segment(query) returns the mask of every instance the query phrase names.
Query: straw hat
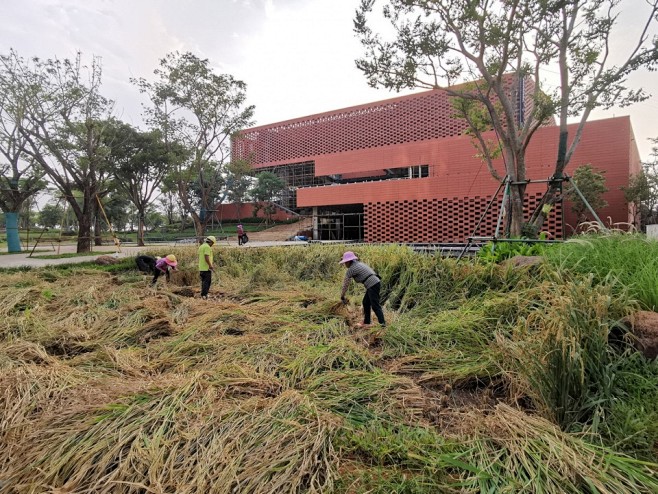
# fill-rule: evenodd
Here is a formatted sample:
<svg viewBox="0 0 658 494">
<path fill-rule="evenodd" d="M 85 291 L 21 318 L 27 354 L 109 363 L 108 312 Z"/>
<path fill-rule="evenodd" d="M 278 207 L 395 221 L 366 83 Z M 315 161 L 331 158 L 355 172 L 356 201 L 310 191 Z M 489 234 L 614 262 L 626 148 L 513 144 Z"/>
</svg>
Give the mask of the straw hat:
<svg viewBox="0 0 658 494">
<path fill-rule="evenodd" d="M 352 251 L 348 251 L 343 254 L 342 260 L 339 262 L 340 264 L 345 263 L 351 261 L 358 260 L 358 258 Z"/>
<path fill-rule="evenodd" d="M 211 235 L 211 236 L 206 237 L 206 241 L 211 241 L 213 244 L 216 243 L 216 237 Z"/>
<path fill-rule="evenodd" d="M 165 261 L 169 266 L 176 267 L 177 265 L 177 260 L 175 256 L 176 255 L 170 254 L 165 257 Z"/>
</svg>

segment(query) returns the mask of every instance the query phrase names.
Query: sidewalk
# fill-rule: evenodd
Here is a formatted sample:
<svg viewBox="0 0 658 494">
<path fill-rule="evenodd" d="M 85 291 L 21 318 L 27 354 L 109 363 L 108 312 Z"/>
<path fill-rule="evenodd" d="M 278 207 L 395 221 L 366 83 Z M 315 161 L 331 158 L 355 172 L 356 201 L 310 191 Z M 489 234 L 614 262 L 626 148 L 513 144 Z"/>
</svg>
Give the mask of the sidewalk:
<svg viewBox="0 0 658 494">
<path fill-rule="evenodd" d="M 30 250 L 14 254 L 6 254 L 0 255 L 0 268 L 15 268 L 24 266 L 35 267 L 43 267 L 64 264 L 91 262 L 101 255 L 112 255 L 116 254 L 119 258 L 135 256 L 140 252 L 159 250 L 164 250 L 163 247 L 182 247 L 182 244 L 173 242 L 165 242 L 154 244 L 148 244 L 143 247 L 132 245 L 121 245 L 121 252 L 116 253 L 115 245 L 93 246 L 94 255 L 53 259 L 38 259 L 29 257 Z M 239 247 L 236 241 L 225 241 L 219 241 L 215 246 L 216 251 L 225 248 L 247 248 L 294 245 L 298 246 L 309 245 L 305 242 L 283 241 L 250 241 L 243 246 Z M 59 254 L 76 252 L 76 244 L 60 245 Z M 43 251 L 44 247 L 40 246 L 34 256 L 56 255 L 57 252 L 53 250 Z"/>
</svg>

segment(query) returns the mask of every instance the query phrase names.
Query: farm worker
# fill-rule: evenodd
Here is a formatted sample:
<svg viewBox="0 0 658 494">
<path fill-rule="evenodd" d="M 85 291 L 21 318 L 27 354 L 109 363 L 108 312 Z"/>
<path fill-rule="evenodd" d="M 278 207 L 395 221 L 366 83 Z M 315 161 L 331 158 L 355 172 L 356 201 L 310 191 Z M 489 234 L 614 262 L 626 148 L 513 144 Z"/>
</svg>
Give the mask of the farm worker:
<svg viewBox="0 0 658 494">
<path fill-rule="evenodd" d="M 366 289 L 366 292 L 362 301 L 364 320 L 363 324 L 357 325 L 360 327 L 369 327 L 371 323 L 371 308 L 375 314 L 381 326 L 386 327 L 383 311 L 380 302 L 380 295 L 381 281 L 373 269 L 367 265 L 359 261 L 357 256 L 351 250 L 344 253 L 340 264 L 344 264 L 347 268 L 342 286 L 341 295 L 341 302 L 346 303 L 345 296 L 350 282 L 353 277 L 356 283 L 363 283 Z"/>
<path fill-rule="evenodd" d="M 150 285 L 153 286 L 156 284 L 158 277 L 165 273 L 166 276 L 166 280 L 170 282 L 170 270 L 177 270 L 177 260 L 175 255 L 171 254 L 159 259 L 155 262 L 154 276 Z"/>
<path fill-rule="evenodd" d="M 213 236 L 208 236 L 198 249 L 199 259 L 199 268 L 201 283 L 201 299 L 207 299 L 212 279 L 212 272 L 214 271 L 212 246 L 216 243 L 216 238 Z"/>
<path fill-rule="evenodd" d="M 152 274 L 155 272 L 156 258 L 146 255 L 140 255 L 135 258 L 136 265 L 139 271 L 143 273 Z"/>
</svg>

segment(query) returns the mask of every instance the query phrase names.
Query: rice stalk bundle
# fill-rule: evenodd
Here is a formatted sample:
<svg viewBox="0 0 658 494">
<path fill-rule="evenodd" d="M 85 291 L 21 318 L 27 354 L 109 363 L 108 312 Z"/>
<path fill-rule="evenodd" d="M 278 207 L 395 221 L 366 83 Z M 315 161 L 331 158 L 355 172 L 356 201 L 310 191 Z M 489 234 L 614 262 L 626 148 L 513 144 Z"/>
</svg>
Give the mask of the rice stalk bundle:
<svg viewBox="0 0 658 494">
<path fill-rule="evenodd" d="M 156 369 L 155 362 L 149 357 L 147 352 L 143 348 L 131 347 L 126 347 L 116 348 L 112 346 L 103 345 L 92 351 L 75 356 L 67 361 L 68 366 L 84 372 L 92 372 L 101 373 L 105 376 L 112 377 L 135 378 L 141 378 L 149 376 L 155 373 Z"/>
<path fill-rule="evenodd" d="M 22 340 L 13 340 L 0 346 L 0 355 L 5 356 L 7 363 L 3 365 L 0 364 L 0 370 L 4 367 L 15 367 L 29 364 L 46 365 L 53 365 L 57 360 L 49 354 L 40 344 Z"/>
<path fill-rule="evenodd" d="M 334 340 L 347 337 L 350 332 L 350 327 L 343 321 L 336 319 L 332 319 L 318 326 L 305 329 L 304 334 L 306 340 L 306 344 L 313 346 L 316 345 L 328 345 Z"/>
<path fill-rule="evenodd" d="M 228 362 L 208 369 L 205 372 L 208 382 L 214 386 L 222 389 L 223 397 L 242 398 L 255 396 L 264 397 L 275 397 L 282 393 L 284 389 L 284 384 L 278 379 L 272 375 L 262 373 L 248 366 L 238 365 L 234 362 Z"/>
<path fill-rule="evenodd" d="M 447 439 L 431 427 L 414 424 L 404 424 L 380 418 L 376 418 L 365 423 L 343 428 L 337 438 L 337 445 L 343 456 L 348 458 L 349 469 L 341 469 L 341 478 L 338 484 L 341 488 L 338 492 L 377 492 L 382 494 L 391 492 L 438 493 L 478 492 L 461 489 L 459 474 L 463 472 L 477 473 L 477 469 L 468 463 L 470 450 L 460 439 Z"/>
</svg>

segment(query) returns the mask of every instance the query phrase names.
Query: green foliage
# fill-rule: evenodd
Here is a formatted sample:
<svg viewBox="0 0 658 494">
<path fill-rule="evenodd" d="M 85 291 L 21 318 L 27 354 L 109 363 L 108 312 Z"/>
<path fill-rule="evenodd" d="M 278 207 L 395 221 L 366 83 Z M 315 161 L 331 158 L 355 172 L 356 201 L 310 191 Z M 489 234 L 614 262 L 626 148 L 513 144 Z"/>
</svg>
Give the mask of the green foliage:
<svg viewBox="0 0 658 494">
<path fill-rule="evenodd" d="M 253 212 L 254 217 L 258 216 L 258 211 L 263 208 L 269 224 L 272 220 L 272 216 L 276 211 L 273 201 L 286 187 L 284 180 L 271 172 L 262 172 L 256 175 L 256 183 L 251 190 L 251 194 L 256 200 L 261 201 L 261 204 L 257 204 Z"/>
<path fill-rule="evenodd" d="M 643 168 L 640 173 L 630 177 L 628 187 L 622 187 L 626 201 L 634 206 L 635 223 L 643 226 L 656 223 L 658 216 L 658 146 L 658 138 L 650 140 L 654 143 L 651 154 L 651 161 L 643 163 Z"/>
<path fill-rule="evenodd" d="M 601 425 L 602 432 L 608 444 L 612 447 L 627 451 L 635 456 L 649 460 L 655 459 L 656 438 L 658 438 L 658 360 L 648 361 L 638 353 L 633 353 L 620 360 L 618 365 L 615 386 L 616 399 L 612 403 L 609 411 Z"/>
<path fill-rule="evenodd" d="M 39 213 L 38 221 L 41 226 L 48 228 L 52 228 L 63 223 L 64 215 L 64 209 L 58 204 L 46 204 Z"/>
<path fill-rule="evenodd" d="M 500 263 L 500 262 L 518 255 L 521 256 L 542 256 L 546 248 L 542 243 L 522 242 L 507 242 L 502 241 L 498 242 L 488 242 L 482 246 L 476 257 L 486 263 Z"/>
<path fill-rule="evenodd" d="M 571 180 L 577 186 L 589 205 L 595 212 L 607 206 L 608 202 L 603 199 L 603 194 L 609 190 L 605 185 L 604 171 L 596 170 L 590 163 L 576 168 Z M 578 215 L 579 223 L 587 220 L 589 209 L 575 189 L 570 183 L 565 190 L 565 194 L 572 203 L 572 211 Z"/>
</svg>

